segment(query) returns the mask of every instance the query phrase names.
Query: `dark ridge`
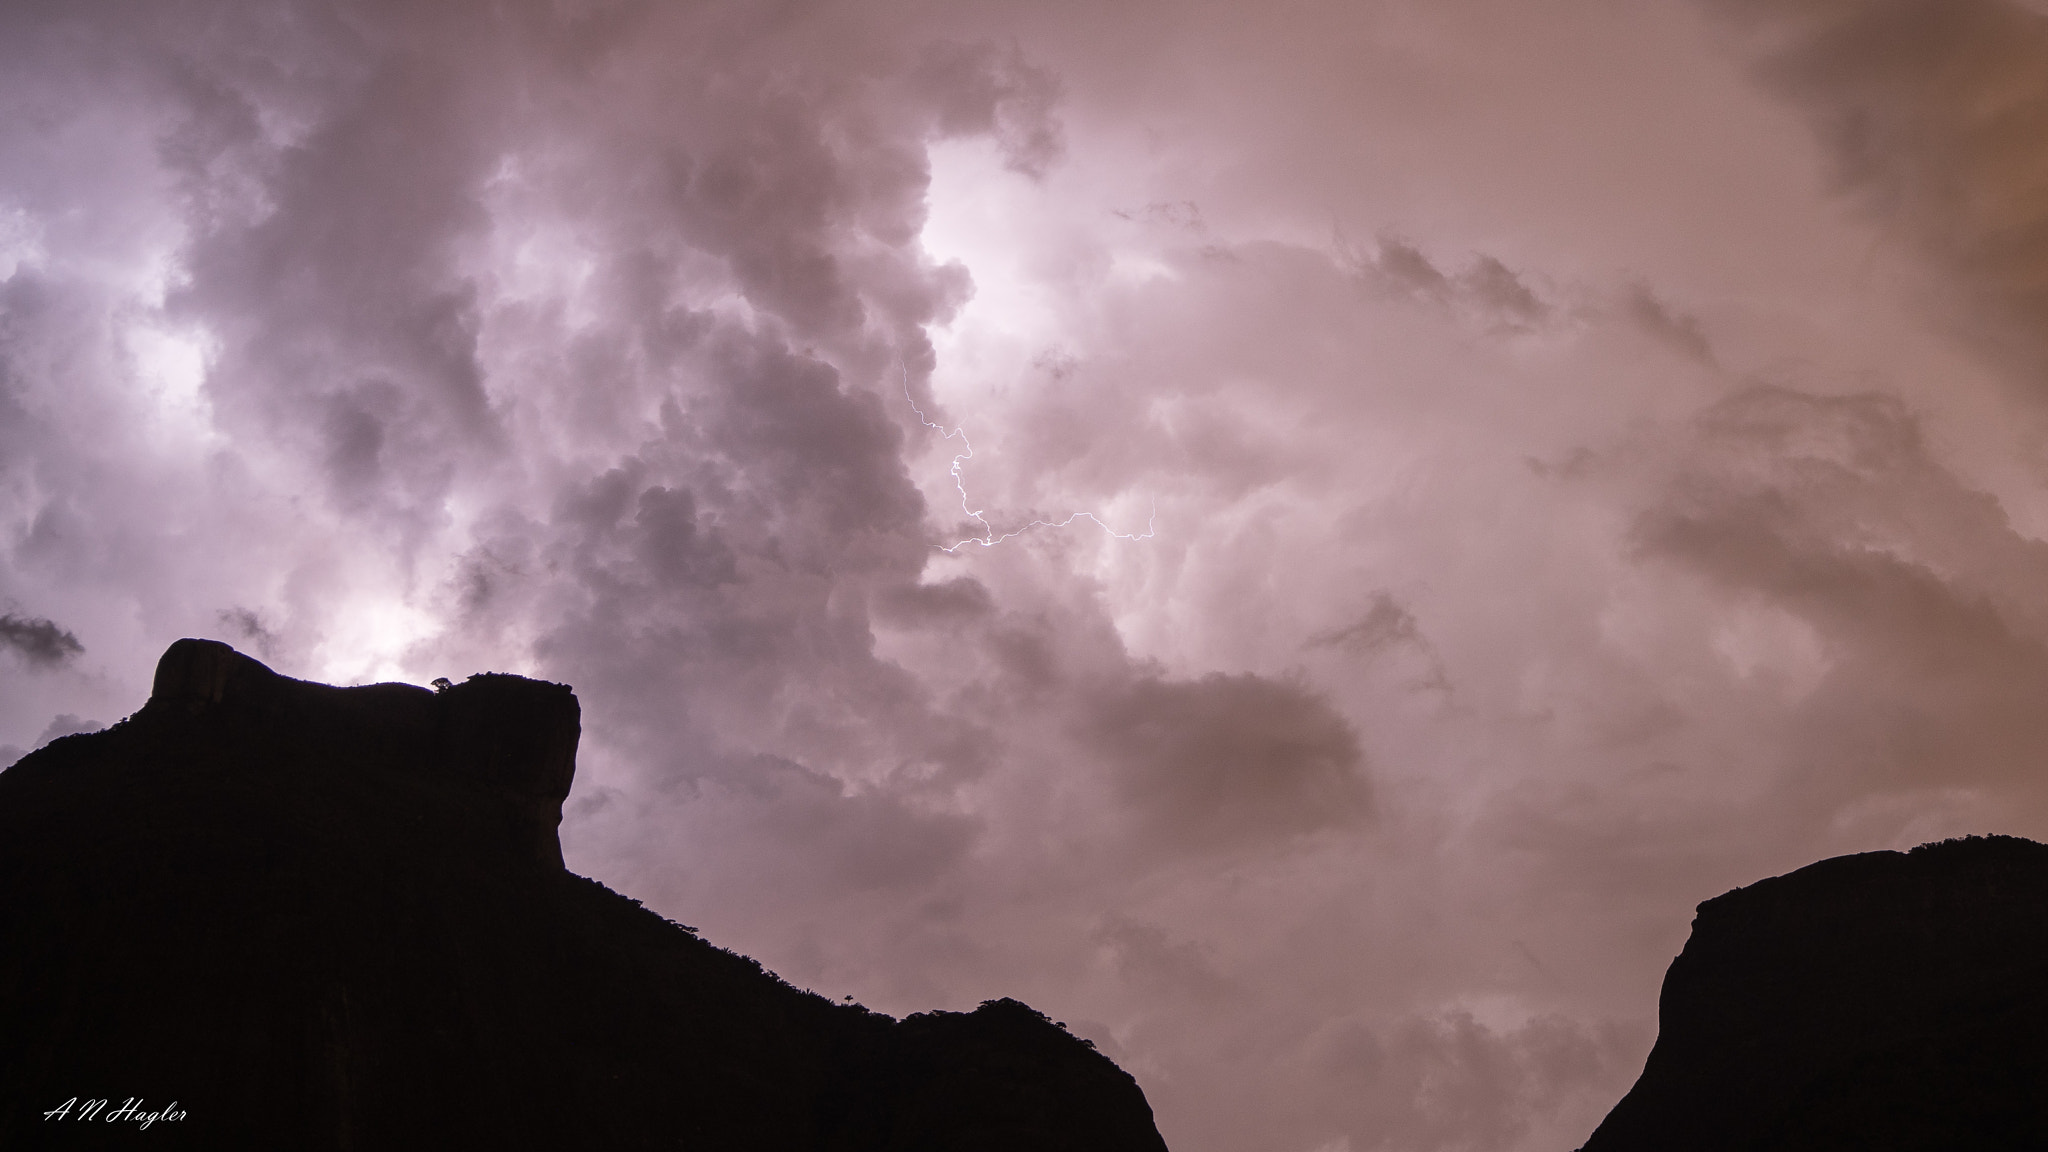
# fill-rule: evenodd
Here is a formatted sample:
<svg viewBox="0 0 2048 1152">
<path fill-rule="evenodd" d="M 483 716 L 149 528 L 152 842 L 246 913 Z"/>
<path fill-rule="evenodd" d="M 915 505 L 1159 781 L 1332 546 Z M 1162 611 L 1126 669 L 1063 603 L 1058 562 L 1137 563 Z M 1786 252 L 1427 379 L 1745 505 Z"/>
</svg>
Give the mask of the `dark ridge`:
<svg viewBox="0 0 2048 1152">
<path fill-rule="evenodd" d="M 343 689 L 289 680 L 223 644 L 182 639 L 164 654 L 148 705 L 113 729 L 56 740 L 0 774 L 0 1148 L 384 1149 L 1011 1150 L 1164 1150 L 1139 1085 L 1091 1046 L 1015 1000 L 895 1020 L 799 990 L 596 882 L 564 871 L 556 833 L 580 734 L 579 705 L 567 686 L 486 674 L 437 692 L 394 683 Z M 109 1116 L 131 1100 L 184 1115 L 150 1124 Z"/>
<path fill-rule="evenodd" d="M 1701 903 L 1690 939 L 1667 973 L 1660 1004 L 1661 1032 L 1640 1079 L 1584 1145 L 1583 1152 L 1853 1149 L 1864 1151 L 2048 1148 L 2048 845 L 1993 835 L 1836 858 Z"/>
</svg>

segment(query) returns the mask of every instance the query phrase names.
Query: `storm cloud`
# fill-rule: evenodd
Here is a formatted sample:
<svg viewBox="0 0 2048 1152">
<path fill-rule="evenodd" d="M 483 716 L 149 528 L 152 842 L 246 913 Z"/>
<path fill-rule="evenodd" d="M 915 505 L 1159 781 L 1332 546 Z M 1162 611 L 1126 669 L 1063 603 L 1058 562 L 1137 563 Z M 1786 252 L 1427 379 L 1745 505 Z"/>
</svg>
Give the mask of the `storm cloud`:
<svg viewBox="0 0 2048 1152">
<path fill-rule="evenodd" d="M 48 667 L 62 663 L 82 653 L 84 648 L 73 634 L 47 619 L 10 614 L 0 615 L 0 647 L 10 650 L 31 666 Z"/>
<path fill-rule="evenodd" d="M 2041 397 L 2048 15 L 2018 0 L 1338 3 L 1290 6 L 447 4 L 173 2 L 0 8 L 0 735 L 7 756 L 139 706 L 157 653 L 184 634 L 227 639 L 292 675 L 346 682 L 521 671 L 576 686 L 587 736 L 563 831 L 570 863 L 816 991 L 899 1013 L 1015 995 L 1064 1020 L 1136 1074 L 1181 1151 L 1573 1148 L 1633 1079 L 1654 1037 L 1657 986 L 1699 899 L 1826 855 L 1978 832 L 2048 835 L 2039 698 L 2048 688 L 2048 408 Z"/>
</svg>

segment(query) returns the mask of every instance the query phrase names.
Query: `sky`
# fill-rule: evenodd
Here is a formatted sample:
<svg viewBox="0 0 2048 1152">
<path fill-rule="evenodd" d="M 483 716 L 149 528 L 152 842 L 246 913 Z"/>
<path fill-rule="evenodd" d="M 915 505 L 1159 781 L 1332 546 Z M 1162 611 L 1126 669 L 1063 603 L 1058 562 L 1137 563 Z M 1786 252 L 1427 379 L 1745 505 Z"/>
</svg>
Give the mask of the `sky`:
<svg viewBox="0 0 2048 1152">
<path fill-rule="evenodd" d="M 0 760 L 135 711 L 163 647 L 181 635 L 224 639 L 288 675 L 342 684 L 510 671 L 574 685 L 585 732 L 562 832 L 568 863 L 808 988 L 898 1015 L 1015 995 L 1064 1022 L 1137 1076 L 1176 1152 L 1574 1149 L 1634 1080 L 1655 1037 L 1657 989 L 1701 899 L 1827 856 L 1987 832 L 2048 836 L 2048 6 L 2027 0 L 1297 0 L 1120 4 L 585 0 L 434 3 L 13 2 L 0 7 Z"/>
</svg>

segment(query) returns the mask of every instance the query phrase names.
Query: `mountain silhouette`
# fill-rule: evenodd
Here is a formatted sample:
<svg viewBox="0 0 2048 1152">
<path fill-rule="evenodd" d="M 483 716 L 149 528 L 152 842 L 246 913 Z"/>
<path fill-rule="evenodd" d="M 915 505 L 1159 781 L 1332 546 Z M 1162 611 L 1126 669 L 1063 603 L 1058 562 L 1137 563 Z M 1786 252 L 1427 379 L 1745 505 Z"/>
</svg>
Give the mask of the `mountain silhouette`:
<svg viewBox="0 0 2048 1152">
<path fill-rule="evenodd" d="M 1727 893 L 1700 905 L 1690 939 L 1667 973 L 1660 1002 L 1660 1034 L 1639 1080 L 1585 1143 L 1582 1152 L 1714 1152 L 1837 1149 L 1871 1152 L 2048 1148 L 2048 845 L 1994 835 L 1835 858 Z"/>
<path fill-rule="evenodd" d="M 491 673 L 436 691 L 392 683 L 342 689 L 287 679 L 222 643 L 181 639 L 161 658 L 149 703 L 109 730 L 57 740 L 0 774 L 0 1148 L 150 1147 L 222 1150 L 601 1149 L 1164 1152 L 1140 1086 L 1090 1045 L 1014 999 L 897 1020 L 802 991 L 563 865 L 556 830 L 573 775 L 581 712 L 569 687 Z"/>
</svg>

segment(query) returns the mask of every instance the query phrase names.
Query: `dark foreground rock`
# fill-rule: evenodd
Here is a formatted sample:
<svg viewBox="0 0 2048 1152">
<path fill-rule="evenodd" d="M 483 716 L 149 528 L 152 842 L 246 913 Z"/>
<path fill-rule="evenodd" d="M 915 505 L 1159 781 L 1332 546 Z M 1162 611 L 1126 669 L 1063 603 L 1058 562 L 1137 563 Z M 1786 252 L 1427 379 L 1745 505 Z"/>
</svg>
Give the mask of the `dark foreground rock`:
<svg viewBox="0 0 2048 1152">
<path fill-rule="evenodd" d="M 1598 1128 L 1582 1152 L 1999 1149 L 2048 1148 L 2048 846 L 2009 837 L 1987 837 L 1836 858 L 1728 893 L 1700 905 L 1691 938 L 1666 975 L 1660 1007 L 1661 1032 L 1639 1081 Z"/>
<path fill-rule="evenodd" d="M 479 676 L 438 693 L 399 684 L 340 689 L 288 680 L 222 644 L 182 640 L 165 654 L 150 703 L 115 729 L 56 741 L 0 775 L 0 1148 L 411 1149 L 1164 1150 L 1139 1085 L 1091 1047 L 1014 1000 L 896 1020 L 800 991 L 597 883 L 564 871 L 555 832 L 573 772 L 580 710 L 569 688 L 507 676 Z M 107 1119 L 136 1096 L 148 1112 L 176 1102 L 179 1120 Z"/>
</svg>

